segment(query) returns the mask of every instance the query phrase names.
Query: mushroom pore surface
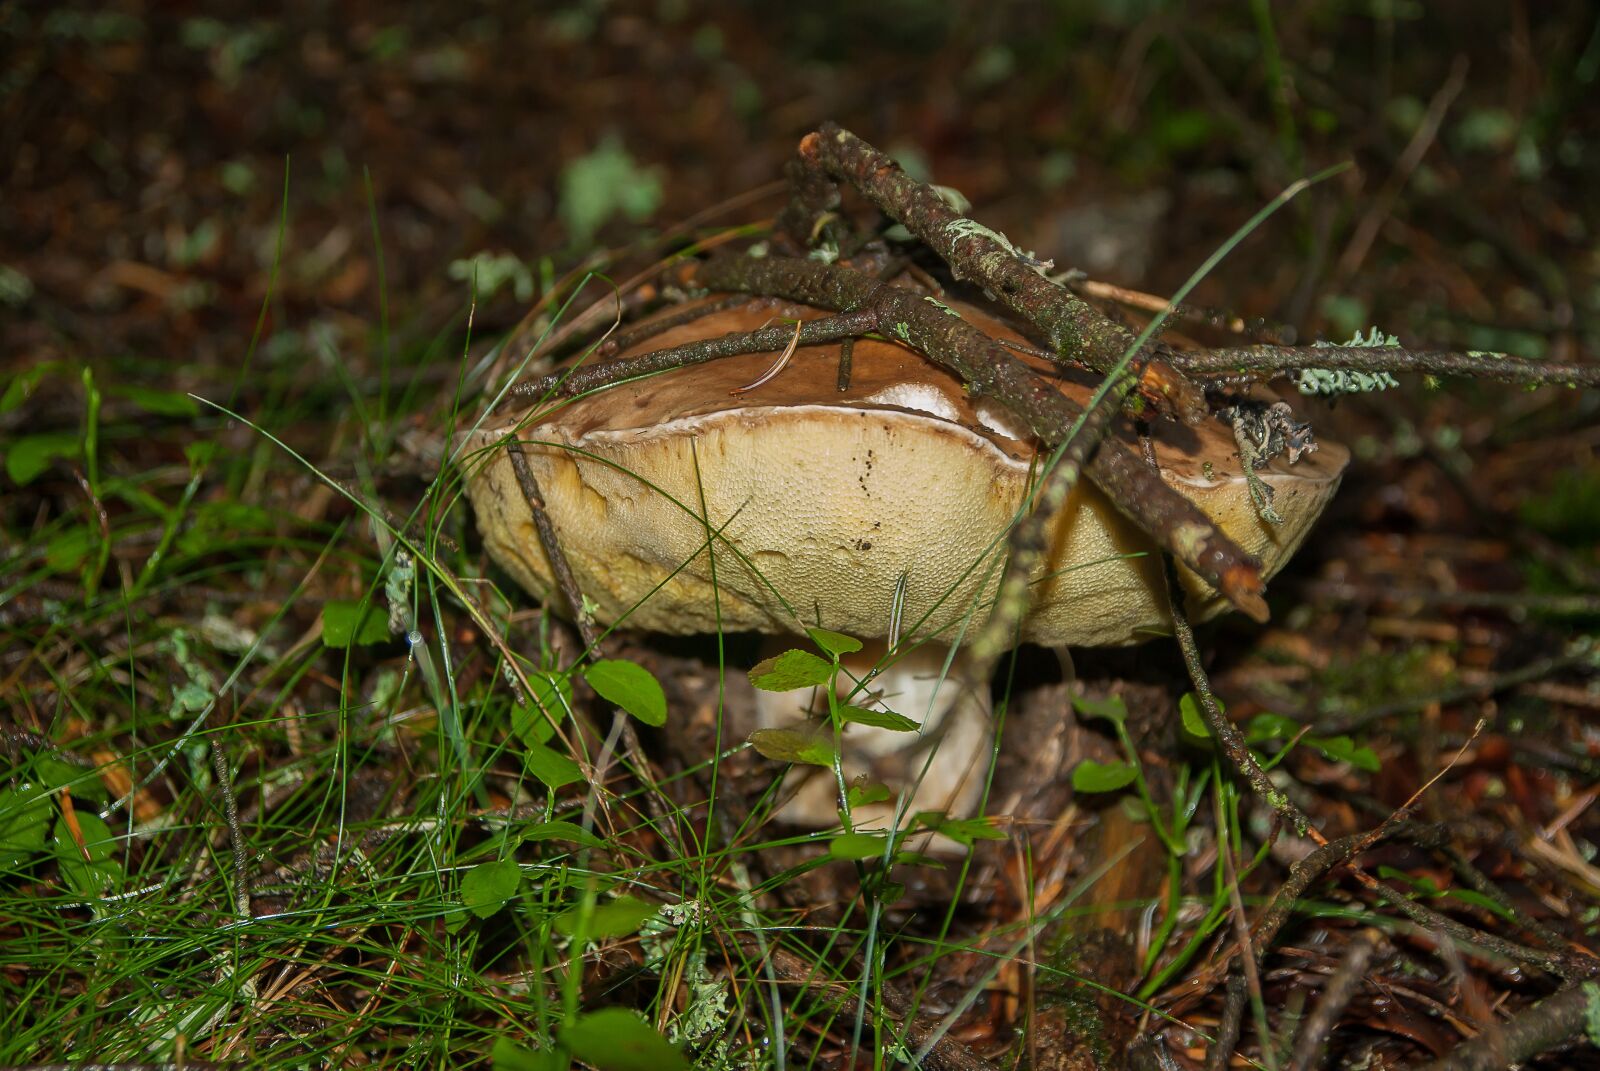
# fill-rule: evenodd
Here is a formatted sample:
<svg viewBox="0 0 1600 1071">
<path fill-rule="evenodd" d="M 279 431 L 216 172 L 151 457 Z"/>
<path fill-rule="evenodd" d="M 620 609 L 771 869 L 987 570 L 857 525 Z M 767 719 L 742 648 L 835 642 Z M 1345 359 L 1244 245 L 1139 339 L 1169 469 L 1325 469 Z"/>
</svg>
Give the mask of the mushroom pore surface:
<svg viewBox="0 0 1600 1071">
<path fill-rule="evenodd" d="M 862 338 L 855 343 L 850 389 L 836 390 L 839 344 L 800 347 L 781 373 L 755 390 L 733 394 L 772 367 L 772 352 L 726 358 L 535 406 L 472 435 L 468 489 L 488 551 L 522 585 L 544 598 L 551 590 L 550 568 L 501 440 L 516 432 L 580 588 L 602 622 L 675 634 L 741 630 L 794 633 L 811 624 L 865 638 L 885 636 L 899 583 L 904 585 L 902 635 L 951 641 L 964 621 L 973 629 L 986 617 L 1012 522 L 1037 472 L 1037 448 L 998 405 L 971 400 L 957 378 L 897 343 Z M 1170 630 L 1161 563 L 1154 544 L 1087 481 L 1083 481 L 1049 524 L 1050 557 L 1032 585 L 1033 607 L 1022 626 L 1023 639 L 1046 644 L 1122 645 Z M 1161 420 L 1152 429 L 1162 476 L 1273 573 L 1294 553 L 1336 489 L 1349 453 L 1330 441 L 1292 465 L 1282 456 L 1258 471 L 1285 523 L 1267 525 L 1252 505 L 1230 428 L 1215 418 L 1192 428 Z M 622 356 L 826 313 L 801 306 L 759 301 L 662 332 Z M 1184 570 L 1190 615 L 1212 617 L 1226 606 L 1220 595 Z M 1041 360 L 1023 358 L 1081 404 L 1093 392 L 1094 380 L 1065 375 Z M 952 305 L 964 318 L 997 337 L 1021 338 L 977 307 Z"/>
</svg>

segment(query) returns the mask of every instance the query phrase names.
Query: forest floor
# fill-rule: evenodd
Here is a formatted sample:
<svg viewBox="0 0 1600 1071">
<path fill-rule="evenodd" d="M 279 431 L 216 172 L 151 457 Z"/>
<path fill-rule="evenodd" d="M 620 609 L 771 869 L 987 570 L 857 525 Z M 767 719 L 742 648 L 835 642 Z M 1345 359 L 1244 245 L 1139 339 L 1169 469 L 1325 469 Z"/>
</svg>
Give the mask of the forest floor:
<svg viewBox="0 0 1600 1071">
<path fill-rule="evenodd" d="M 1391 390 L 1306 407 L 1319 435 L 1353 449 L 1341 493 L 1270 594 L 1269 625 L 1228 617 L 1199 631 L 1212 686 L 1323 836 L 1353 853 L 1298 891 L 1257 968 L 1230 975 L 1236 951 L 1314 849 L 1176 731 L 1187 678 L 1175 643 L 1073 655 L 1070 680 L 1052 655 L 1024 649 L 1004 692 L 1016 714 L 1010 756 L 1067 731 L 1084 754 L 1118 757 L 1105 721 L 1073 719 L 1073 701 L 1122 701 L 1150 805 L 1185 833 L 1169 851 L 1124 794 L 1040 788 L 1034 821 L 997 822 L 956 865 L 883 867 L 776 824 L 723 827 L 705 804 L 718 777 L 758 796 L 778 768 L 706 727 L 747 722 L 755 644 L 616 635 L 608 655 L 643 666 L 666 685 L 668 725 L 640 730 L 651 777 L 678 810 L 665 822 L 624 764 L 602 793 L 534 726 L 509 666 L 559 692 L 581 644 L 492 565 L 436 443 L 483 408 L 476 393 L 498 344 L 535 337 L 693 239 L 767 225 L 783 204 L 782 171 L 802 134 L 833 118 L 971 200 L 974 216 L 1060 266 L 1167 296 L 1230 234 L 1296 178 L 1348 162 L 1248 236 L 1190 299 L 1307 339 L 1346 340 L 1375 326 L 1411 345 L 1589 363 L 1600 351 L 1600 20 L 1588 5 L 1345 6 L 816 4 L 792 8 L 640 1 L 527 12 L 515 5 L 289 4 L 272 20 L 241 4 L 0 5 L 0 887 L 0 1065 L 84 1062 L 173 1065 L 604 1067 L 887 1066 L 919 1056 L 931 1067 L 1481 1067 L 1600 1068 L 1594 995 L 1600 924 L 1600 392 L 1414 378 Z M 1212 1054 L 1232 988 L 1247 994 L 1238 1056 Z"/>
</svg>

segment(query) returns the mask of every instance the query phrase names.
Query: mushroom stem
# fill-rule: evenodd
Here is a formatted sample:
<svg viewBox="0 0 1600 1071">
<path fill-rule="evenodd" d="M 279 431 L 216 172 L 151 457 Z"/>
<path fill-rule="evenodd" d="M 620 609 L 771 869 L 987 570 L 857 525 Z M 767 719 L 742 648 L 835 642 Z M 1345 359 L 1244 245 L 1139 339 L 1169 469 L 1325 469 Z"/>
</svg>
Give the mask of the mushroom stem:
<svg viewBox="0 0 1600 1071">
<path fill-rule="evenodd" d="M 907 825 L 918 812 L 937 811 L 956 817 L 971 817 L 981 798 L 993 736 L 992 709 L 987 680 L 977 676 L 978 667 L 959 650 L 945 673 L 948 648 L 930 643 L 892 654 L 882 642 L 871 642 L 861 651 L 841 659 L 848 673 L 840 678 L 840 697 L 855 706 L 890 710 L 922 724 L 911 733 L 855 723 L 840 726 L 841 763 L 846 783 L 885 784 L 891 799 L 850 807 L 850 824 L 854 829 L 875 830 Z M 795 766 L 789 773 L 777 814 L 779 820 L 801 827 L 824 828 L 839 824 L 842 804 L 837 777 L 825 768 Z M 756 717 L 760 729 L 803 727 L 828 731 L 825 697 L 809 697 L 803 692 L 756 692 Z"/>
</svg>

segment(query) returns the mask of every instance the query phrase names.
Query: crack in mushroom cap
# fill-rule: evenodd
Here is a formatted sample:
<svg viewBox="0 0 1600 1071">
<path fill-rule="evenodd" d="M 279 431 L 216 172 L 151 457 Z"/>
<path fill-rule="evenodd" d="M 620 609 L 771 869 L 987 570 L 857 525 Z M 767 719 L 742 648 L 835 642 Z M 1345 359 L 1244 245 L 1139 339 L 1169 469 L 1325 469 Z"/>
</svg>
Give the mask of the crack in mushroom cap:
<svg viewBox="0 0 1600 1071">
<path fill-rule="evenodd" d="M 730 395 L 772 366 L 771 352 L 724 358 L 535 407 L 469 436 L 469 492 L 488 551 L 519 583 L 543 599 L 551 594 L 550 568 L 500 439 L 516 432 L 577 580 L 600 621 L 674 634 L 735 630 L 794 633 L 811 624 L 865 638 L 885 636 L 899 579 L 905 578 L 904 633 L 951 640 L 976 603 L 971 628 L 986 618 L 1013 517 L 1036 473 L 1036 448 L 1002 406 L 969 398 L 959 379 L 897 343 L 859 338 L 848 391 L 835 390 L 839 344 L 800 347 L 778 377 L 745 395 Z M 1122 645 L 1171 631 L 1156 545 L 1083 480 L 1051 523 L 1048 564 L 1033 580 L 1033 607 L 1022 626 L 1023 639 L 1045 644 Z M 1291 467 L 1281 456 L 1258 472 L 1285 523 L 1273 527 L 1257 518 L 1229 427 L 1216 419 L 1191 428 L 1163 420 L 1152 431 L 1161 474 L 1273 574 L 1293 554 L 1336 491 L 1349 451 L 1329 441 Z M 776 315 L 812 319 L 828 314 L 809 307 L 759 302 L 665 331 L 622 356 L 760 328 Z M 1225 599 L 1185 569 L 1189 613 L 1202 620 L 1226 609 Z M 1081 405 L 1095 385 L 1023 357 Z M 997 337 L 1021 338 L 979 308 L 954 303 L 961 316 Z"/>
</svg>

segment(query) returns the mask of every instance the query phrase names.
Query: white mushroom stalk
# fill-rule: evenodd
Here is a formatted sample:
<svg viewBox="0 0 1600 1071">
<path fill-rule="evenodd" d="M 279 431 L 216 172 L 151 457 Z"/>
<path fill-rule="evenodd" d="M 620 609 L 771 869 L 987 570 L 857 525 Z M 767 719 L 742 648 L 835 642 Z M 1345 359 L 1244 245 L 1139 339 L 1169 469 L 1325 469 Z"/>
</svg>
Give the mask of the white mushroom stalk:
<svg viewBox="0 0 1600 1071">
<path fill-rule="evenodd" d="M 903 731 L 862 724 L 842 724 L 840 761 L 846 785 L 861 790 L 864 801 L 843 801 L 837 777 L 830 768 L 795 764 L 780 790 L 779 815 L 790 824 L 821 829 L 841 821 L 840 810 L 848 805 L 848 820 L 854 830 L 875 831 L 909 825 L 920 812 L 936 812 L 961 818 L 975 813 L 989 768 L 993 730 L 989 683 L 975 674 L 975 665 L 958 651 L 950 658 L 948 647 L 932 643 L 890 651 L 885 643 L 868 643 L 862 651 L 841 658 L 847 672 L 839 681 L 840 698 L 855 704 L 897 713 L 918 723 L 916 729 Z M 816 735 L 831 734 L 825 698 L 804 692 L 756 691 L 756 720 L 761 729 L 792 729 Z"/>
</svg>

